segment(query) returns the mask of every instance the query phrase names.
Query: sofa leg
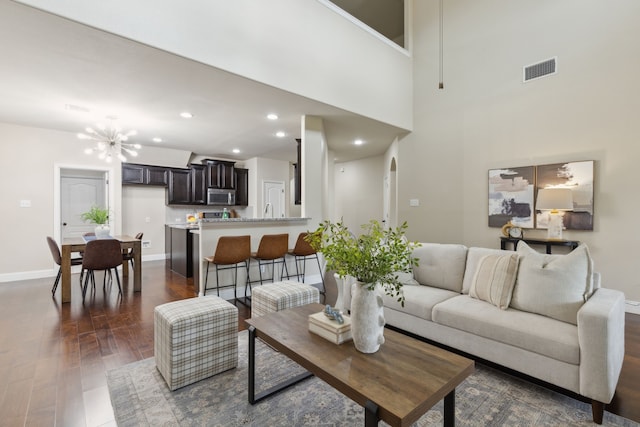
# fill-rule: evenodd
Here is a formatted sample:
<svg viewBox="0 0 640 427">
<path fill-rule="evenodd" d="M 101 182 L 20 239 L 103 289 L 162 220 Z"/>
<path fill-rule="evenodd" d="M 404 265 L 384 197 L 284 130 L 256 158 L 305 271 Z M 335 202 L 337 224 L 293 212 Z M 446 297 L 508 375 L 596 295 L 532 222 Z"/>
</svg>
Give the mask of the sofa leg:
<svg viewBox="0 0 640 427">
<path fill-rule="evenodd" d="M 593 422 L 597 424 L 602 424 L 603 422 L 603 418 L 604 408 L 605 404 L 601 402 L 594 400 L 593 399 L 591 403 L 592 407 L 592 412 Z"/>
</svg>

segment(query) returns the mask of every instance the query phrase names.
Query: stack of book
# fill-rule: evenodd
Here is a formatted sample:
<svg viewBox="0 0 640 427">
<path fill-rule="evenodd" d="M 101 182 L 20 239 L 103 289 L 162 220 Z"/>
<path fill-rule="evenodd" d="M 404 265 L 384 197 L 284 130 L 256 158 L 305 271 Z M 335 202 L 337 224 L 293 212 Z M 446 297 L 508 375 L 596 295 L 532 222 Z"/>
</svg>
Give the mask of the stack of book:
<svg viewBox="0 0 640 427">
<path fill-rule="evenodd" d="M 344 323 L 340 324 L 335 320 L 328 318 L 322 311 L 311 315 L 309 315 L 309 331 L 322 337 L 336 344 L 340 344 L 344 342 L 352 339 L 350 318 L 343 314 Z"/>
</svg>

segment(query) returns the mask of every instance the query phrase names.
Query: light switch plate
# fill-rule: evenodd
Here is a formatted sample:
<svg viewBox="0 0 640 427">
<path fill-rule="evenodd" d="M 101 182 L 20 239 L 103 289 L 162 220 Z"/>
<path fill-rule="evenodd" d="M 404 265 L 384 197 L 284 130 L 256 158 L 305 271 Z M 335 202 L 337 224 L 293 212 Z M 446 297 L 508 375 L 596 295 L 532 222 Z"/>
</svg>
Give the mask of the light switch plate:
<svg viewBox="0 0 640 427">
<path fill-rule="evenodd" d="M 26 208 L 31 207 L 31 200 L 20 200 L 19 205 L 22 208 Z"/>
<path fill-rule="evenodd" d="M 419 199 L 410 199 L 409 204 L 409 206 L 414 207 L 420 206 Z"/>
</svg>

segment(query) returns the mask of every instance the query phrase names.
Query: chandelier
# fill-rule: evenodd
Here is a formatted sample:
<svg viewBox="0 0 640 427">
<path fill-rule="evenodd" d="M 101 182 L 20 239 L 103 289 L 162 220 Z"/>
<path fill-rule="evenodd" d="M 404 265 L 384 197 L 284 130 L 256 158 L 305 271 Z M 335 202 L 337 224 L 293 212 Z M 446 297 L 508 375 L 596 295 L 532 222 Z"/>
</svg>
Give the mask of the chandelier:
<svg viewBox="0 0 640 427">
<path fill-rule="evenodd" d="M 133 130 L 123 133 L 120 127 L 113 122 L 112 119 L 108 127 L 102 124 L 97 124 L 95 129 L 91 127 L 87 127 L 84 133 L 77 133 L 79 139 L 94 141 L 96 146 L 85 149 L 85 153 L 89 155 L 97 152 L 99 158 L 104 160 L 109 163 L 116 157 L 123 162 L 128 161 L 124 153 L 134 157 L 138 155 L 137 150 L 141 148 L 140 144 L 127 143 L 129 137 L 137 134 L 137 131 Z"/>
</svg>

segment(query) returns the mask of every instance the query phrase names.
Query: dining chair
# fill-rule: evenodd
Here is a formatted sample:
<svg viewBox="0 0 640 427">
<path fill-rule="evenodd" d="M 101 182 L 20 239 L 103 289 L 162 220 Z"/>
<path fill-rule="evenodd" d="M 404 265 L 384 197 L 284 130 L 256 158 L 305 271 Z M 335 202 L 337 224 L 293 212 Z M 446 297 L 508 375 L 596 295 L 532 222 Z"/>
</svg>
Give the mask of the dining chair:
<svg viewBox="0 0 640 427">
<path fill-rule="evenodd" d="M 133 270 L 134 266 L 134 256 L 133 249 L 129 248 L 130 249 L 125 249 L 122 251 L 123 263 L 130 262 Z M 140 240 L 143 238 L 143 232 L 140 232 L 135 235 L 135 239 Z"/>
<path fill-rule="evenodd" d="M 56 241 L 51 237 L 47 235 L 46 239 L 52 256 L 55 263 L 59 266 L 56 278 L 53 286 L 51 291 L 54 296 L 56 291 L 56 290 L 60 280 L 62 271 L 61 268 L 61 261 L 62 263 L 61 253 L 60 249 Z M 71 265 L 81 265 L 84 258 L 71 258 Z"/>
<path fill-rule="evenodd" d="M 120 241 L 113 239 L 97 239 L 87 242 L 82 262 L 83 271 L 86 271 L 84 279 L 84 284 L 82 289 L 84 302 L 88 286 L 89 280 L 91 280 L 93 289 L 95 290 L 95 280 L 94 271 L 105 271 L 105 276 L 103 280 L 103 288 L 106 288 L 106 275 L 111 273 L 112 269 L 116 277 L 120 295 L 122 295 L 122 291 L 119 274 L 117 268 L 123 263 L 121 246 Z"/>
</svg>

